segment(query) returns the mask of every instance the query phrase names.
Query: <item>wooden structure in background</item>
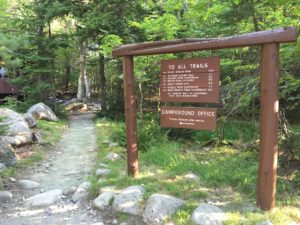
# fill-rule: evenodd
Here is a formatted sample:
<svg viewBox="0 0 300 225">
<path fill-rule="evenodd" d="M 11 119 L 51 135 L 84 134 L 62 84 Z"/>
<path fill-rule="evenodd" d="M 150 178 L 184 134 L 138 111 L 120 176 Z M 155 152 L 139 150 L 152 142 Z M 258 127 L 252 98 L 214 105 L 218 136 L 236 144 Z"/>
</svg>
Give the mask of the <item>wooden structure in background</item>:
<svg viewBox="0 0 300 225">
<path fill-rule="evenodd" d="M 275 205 L 276 181 L 277 165 L 278 143 L 278 120 L 279 106 L 278 95 L 279 63 L 279 44 L 297 41 L 297 29 L 294 27 L 287 27 L 278 29 L 251 33 L 237 36 L 221 38 L 205 39 L 188 39 L 165 41 L 160 41 L 148 43 L 141 43 L 125 45 L 120 46 L 114 49 L 112 54 L 116 57 L 124 57 L 124 73 L 125 77 L 124 82 L 125 98 L 126 120 L 127 153 L 128 167 L 128 175 L 134 176 L 138 176 L 138 158 L 137 143 L 135 90 L 133 56 L 173 53 L 184 52 L 241 47 L 254 46 L 261 45 L 261 79 L 260 96 L 261 100 L 260 107 L 260 153 L 257 192 L 257 206 L 264 210 L 271 210 Z"/>
<path fill-rule="evenodd" d="M 18 88 L 14 86 L 9 83 L 9 79 L 7 78 L 0 78 L 0 95 L 10 95 L 17 94 L 18 90 Z"/>
</svg>

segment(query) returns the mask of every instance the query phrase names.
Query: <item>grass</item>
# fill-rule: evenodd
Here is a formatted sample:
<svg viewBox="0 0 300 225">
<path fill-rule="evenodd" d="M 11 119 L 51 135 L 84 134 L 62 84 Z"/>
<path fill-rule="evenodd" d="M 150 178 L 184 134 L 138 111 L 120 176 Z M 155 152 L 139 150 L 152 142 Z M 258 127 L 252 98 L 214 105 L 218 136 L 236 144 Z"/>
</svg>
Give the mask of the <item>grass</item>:
<svg viewBox="0 0 300 225">
<path fill-rule="evenodd" d="M 300 223 L 300 199 L 299 187 L 300 173 L 295 169 L 288 179 L 283 174 L 278 177 L 277 192 L 277 208 L 272 212 L 263 212 L 255 207 L 256 195 L 256 185 L 258 165 L 258 151 L 252 149 L 240 150 L 230 145 L 211 147 L 201 147 L 202 143 L 218 136 L 213 132 L 179 132 L 181 139 L 176 140 L 177 131 L 167 130 L 157 131 L 158 141 L 154 141 L 156 137 L 144 139 L 146 148 L 139 152 L 139 178 L 132 178 L 125 175 L 126 169 L 126 157 L 124 146 L 109 148 L 107 144 L 102 144 L 102 140 L 109 139 L 118 140 L 117 133 L 121 136 L 119 143 L 124 144 L 124 123 L 98 119 L 96 122 L 98 134 L 98 142 L 100 149 L 98 163 L 107 163 L 112 172 L 104 182 L 98 183 L 97 177 L 91 177 L 92 185 L 91 193 L 95 196 L 100 187 L 113 185 L 120 189 L 133 185 L 139 185 L 143 184 L 146 190 L 145 200 L 153 193 L 169 194 L 184 199 L 186 203 L 173 217 L 168 219 L 179 225 L 193 224 L 190 218 L 191 213 L 199 203 L 210 202 L 219 203 L 230 219 L 225 224 L 255 224 L 264 220 L 269 220 L 275 224 Z M 257 138 L 257 126 L 244 122 L 232 121 L 225 125 L 225 140 L 241 142 L 246 142 Z M 108 162 L 104 160 L 105 155 L 112 151 L 122 155 L 122 160 L 114 162 Z M 182 176 L 191 171 L 200 177 L 200 182 L 186 181 Z M 168 141 L 165 137 L 167 132 L 171 137 Z M 189 135 L 185 144 L 183 135 Z M 145 124 L 145 128 L 150 127 Z"/>
<path fill-rule="evenodd" d="M 59 122 L 47 121 L 39 120 L 38 123 L 37 128 L 41 131 L 43 139 L 43 141 L 53 144 L 59 141 L 61 138 L 62 133 L 66 127 L 66 125 L 67 121 L 63 120 L 57 121 Z"/>
<path fill-rule="evenodd" d="M 45 157 L 47 153 L 43 147 L 37 145 L 33 145 L 32 147 L 31 145 L 31 152 L 28 156 L 17 161 L 17 163 L 14 167 L 10 167 L 0 173 L 0 190 L 4 190 L 4 183 L 5 179 L 6 179 L 13 176 L 19 172 L 39 161 L 41 161 Z M 66 127 L 66 121 L 53 122 L 47 121 L 43 121 L 39 120 L 38 123 L 37 128 L 41 131 L 43 140 L 44 141 L 51 144 L 54 144 L 60 140 L 62 132 L 63 132 Z"/>
</svg>

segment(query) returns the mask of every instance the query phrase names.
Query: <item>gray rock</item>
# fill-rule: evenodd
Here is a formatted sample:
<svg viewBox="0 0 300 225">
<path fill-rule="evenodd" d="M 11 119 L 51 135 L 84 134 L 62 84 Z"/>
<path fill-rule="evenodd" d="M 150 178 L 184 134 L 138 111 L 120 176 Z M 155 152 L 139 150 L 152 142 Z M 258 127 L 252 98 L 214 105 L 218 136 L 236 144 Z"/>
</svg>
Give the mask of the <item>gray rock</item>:
<svg viewBox="0 0 300 225">
<path fill-rule="evenodd" d="M 36 127 L 37 123 L 36 119 L 33 117 L 31 113 L 26 113 L 25 115 L 24 113 L 24 118 L 27 123 L 30 129 L 31 128 Z"/>
<path fill-rule="evenodd" d="M 3 136 L 0 137 L 0 142 L 5 143 L 9 145 L 13 145 L 18 146 L 24 144 L 30 143 L 32 140 L 32 133 L 27 123 L 22 115 L 9 109 L 2 108 L 1 110 L 0 108 L 0 115 L 4 117 L 5 118 L 4 122 L 0 122 L 0 126 L 2 125 L 7 126 L 7 133 Z"/>
<path fill-rule="evenodd" d="M 58 119 L 51 109 L 46 105 L 43 103 L 39 103 L 30 107 L 27 112 L 28 113 L 32 114 L 33 117 L 37 120 L 41 119 L 51 121 L 58 121 Z"/>
<path fill-rule="evenodd" d="M 111 172 L 109 169 L 104 169 L 106 168 L 102 169 L 97 169 L 95 173 L 97 175 L 95 176 L 101 177 L 109 175 Z"/>
<path fill-rule="evenodd" d="M 199 177 L 193 173 L 191 172 L 189 172 L 183 176 L 184 179 L 188 181 L 193 181 L 198 182 L 199 181 Z"/>
<path fill-rule="evenodd" d="M 102 222 L 96 222 L 98 223 L 94 223 L 91 225 L 106 225 Z"/>
<path fill-rule="evenodd" d="M 107 139 L 105 139 L 101 142 L 104 144 L 108 144 L 112 142 L 111 141 Z"/>
<path fill-rule="evenodd" d="M 222 225 L 225 220 L 227 220 L 227 217 L 223 211 L 218 207 L 205 203 L 200 205 L 193 211 L 192 216 L 192 220 L 195 224 L 200 225 Z"/>
<path fill-rule="evenodd" d="M 143 221 L 149 225 L 162 225 L 167 217 L 175 213 L 178 209 L 180 207 L 184 204 L 184 201 L 175 197 L 161 194 L 152 194 L 148 199 L 146 203 L 146 206 L 143 215 Z"/>
<path fill-rule="evenodd" d="M 13 183 L 16 182 L 16 179 L 12 177 L 9 177 L 9 181 Z"/>
<path fill-rule="evenodd" d="M 1 163 L 0 164 L 0 172 L 6 169 L 6 168 L 5 164 Z"/>
<path fill-rule="evenodd" d="M 10 202 L 12 200 L 13 196 L 11 192 L 7 191 L 0 191 L 0 202 Z"/>
<path fill-rule="evenodd" d="M 84 200 L 88 197 L 89 192 L 88 191 L 91 185 L 91 183 L 89 182 L 83 182 L 77 189 L 73 195 L 72 196 L 71 202 L 72 200 L 72 202 L 76 202 Z"/>
<path fill-rule="evenodd" d="M 101 210 L 104 210 L 108 208 L 106 207 L 109 207 L 111 202 L 114 197 L 114 192 L 105 192 L 101 194 L 93 201 L 93 205 L 97 208 Z"/>
<path fill-rule="evenodd" d="M 265 221 L 263 221 L 255 225 L 273 225 L 273 223 L 267 220 Z"/>
<path fill-rule="evenodd" d="M 113 204 L 113 209 L 120 212 L 126 213 L 132 215 L 140 215 L 142 211 L 141 202 L 143 199 L 143 195 L 144 197 L 145 190 L 143 186 L 131 186 L 121 191 L 121 193 L 117 194 L 114 199 Z"/>
<path fill-rule="evenodd" d="M 19 184 L 21 188 L 28 189 L 36 189 L 40 187 L 40 184 L 34 181 L 30 180 L 19 180 L 18 183 Z"/>
<path fill-rule="evenodd" d="M 16 155 L 14 149 L 10 146 L 4 143 L 1 143 L 1 139 L 0 141 L 0 163 L 1 163 L 7 166 L 12 166 L 16 165 L 17 160 L 16 159 Z"/>
<path fill-rule="evenodd" d="M 27 199 L 26 198 L 25 205 L 28 207 L 46 207 L 56 203 L 57 202 L 61 199 L 63 190 L 59 189 L 55 189 L 55 190 L 48 191 L 40 194 L 38 194 Z"/>
<path fill-rule="evenodd" d="M 73 186 L 69 188 L 63 190 L 63 195 L 65 196 L 69 196 L 74 194 L 77 189 L 77 187 Z"/>
<path fill-rule="evenodd" d="M 120 156 L 116 153 L 110 153 L 107 155 L 106 156 L 104 159 L 110 161 L 115 161 L 120 159 Z"/>
<path fill-rule="evenodd" d="M 110 144 L 109 142 L 109 147 L 116 147 L 120 145 L 116 142 L 111 142 Z"/>
</svg>

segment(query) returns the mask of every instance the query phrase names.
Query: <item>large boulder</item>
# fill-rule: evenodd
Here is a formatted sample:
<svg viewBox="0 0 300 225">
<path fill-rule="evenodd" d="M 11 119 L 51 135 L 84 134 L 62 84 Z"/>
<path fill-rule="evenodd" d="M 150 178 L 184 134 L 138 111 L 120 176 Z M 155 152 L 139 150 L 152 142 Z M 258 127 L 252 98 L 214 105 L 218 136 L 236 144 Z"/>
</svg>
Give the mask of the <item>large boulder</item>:
<svg viewBox="0 0 300 225">
<path fill-rule="evenodd" d="M 175 213 L 178 209 L 180 207 L 184 204 L 184 201 L 175 197 L 167 195 L 159 194 L 152 194 L 148 199 L 146 203 L 146 206 L 143 215 L 144 222 L 148 224 L 149 225 L 163 225 L 165 219 Z"/>
<path fill-rule="evenodd" d="M 206 203 L 202 203 L 204 204 L 201 204 L 193 211 L 192 216 L 192 220 L 195 224 L 200 225 L 222 225 L 224 221 L 228 219 L 226 215 L 223 211 L 223 210 L 218 207 Z"/>
<path fill-rule="evenodd" d="M 4 117 L 4 121 L 0 123 L 0 126 L 7 126 L 7 132 L 4 136 L 0 136 L 0 142 L 4 142 L 4 143 L 17 146 L 20 145 L 30 143 L 32 140 L 32 133 L 27 123 L 22 115 L 9 109 L 3 108 L 4 109 L 0 109 L 0 115 Z"/>
<path fill-rule="evenodd" d="M 142 209 L 141 202 L 142 202 L 145 191 L 144 187 L 142 186 L 131 186 L 121 191 L 123 192 L 116 195 L 115 196 L 113 203 L 113 209 L 119 212 L 121 212 L 132 215 L 140 215 L 142 211 Z"/>
<path fill-rule="evenodd" d="M 28 113 L 32 114 L 33 117 L 38 120 L 41 119 L 51 121 L 58 121 L 58 119 L 54 113 L 48 106 L 43 103 L 38 103 L 29 108 L 27 112 Z"/>
<path fill-rule="evenodd" d="M 0 163 L 2 163 L 7 166 L 14 166 L 16 163 L 16 155 L 13 148 L 8 145 L 4 143 L 1 143 L 1 140 L 0 142 Z"/>
<path fill-rule="evenodd" d="M 32 128 L 36 126 L 37 125 L 37 121 L 36 120 L 33 116 L 33 115 L 29 113 L 25 113 L 27 114 L 24 114 L 24 118 L 30 128 Z"/>
</svg>

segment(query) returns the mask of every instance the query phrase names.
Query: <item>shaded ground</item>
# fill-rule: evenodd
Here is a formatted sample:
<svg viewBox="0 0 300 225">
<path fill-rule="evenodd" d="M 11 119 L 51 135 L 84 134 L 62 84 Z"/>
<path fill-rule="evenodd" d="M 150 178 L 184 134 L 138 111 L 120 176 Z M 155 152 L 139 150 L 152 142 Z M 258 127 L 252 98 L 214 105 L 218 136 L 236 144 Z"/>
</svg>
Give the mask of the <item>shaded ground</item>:
<svg viewBox="0 0 300 225">
<path fill-rule="evenodd" d="M 96 132 L 93 120 L 93 114 L 87 113 L 88 114 L 74 115 L 70 117 L 70 127 L 66 132 L 57 146 L 53 149 L 49 149 L 49 154 L 46 160 L 25 171 L 18 175 L 17 180 L 22 179 L 28 179 L 40 183 L 40 188 L 35 190 L 20 190 L 15 182 L 9 183 L 10 189 L 14 196 L 13 202 L 4 204 L 0 206 L 0 225 L 13 225 L 56 224 L 54 225 L 65 224 L 91 224 L 100 221 L 107 221 L 106 224 L 110 224 L 109 218 L 104 219 L 105 216 L 91 209 L 89 201 L 84 204 L 72 204 L 68 198 L 63 199 L 55 205 L 40 209 L 28 209 L 24 207 L 24 201 L 25 199 L 41 192 L 56 189 L 63 189 L 78 185 L 85 181 L 93 166 L 97 156 Z"/>
</svg>

